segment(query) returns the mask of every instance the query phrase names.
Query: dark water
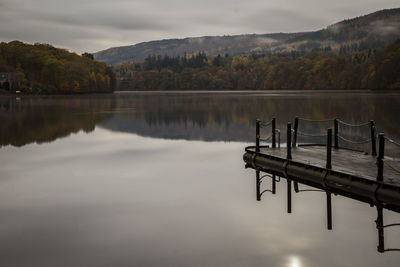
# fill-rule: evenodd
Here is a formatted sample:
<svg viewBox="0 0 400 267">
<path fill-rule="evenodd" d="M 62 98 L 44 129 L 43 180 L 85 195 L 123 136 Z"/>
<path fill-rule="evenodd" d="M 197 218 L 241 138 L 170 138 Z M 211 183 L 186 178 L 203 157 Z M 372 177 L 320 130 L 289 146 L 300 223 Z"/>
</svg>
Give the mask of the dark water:
<svg viewBox="0 0 400 267">
<path fill-rule="evenodd" d="M 286 123 L 296 116 L 318 119 L 338 117 L 352 123 L 375 120 L 378 130 L 398 140 L 400 136 L 400 94 L 346 93 L 290 93 L 280 94 L 276 93 L 125 93 L 95 96 L 1 98 L 0 153 L 0 266 L 292 266 L 400 266 L 400 252 L 377 253 L 378 237 L 375 222 L 377 210 L 365 204 L 339 196 L 333 196 L 333 231 L 326 230 L 325 195 L 318 192 L 295 194 L 293 198 L 293 214 L 286 214 L 286 183 L 278 183 L 278 195 L 264 195 L 261 203 L 255 200 L 254 170 L 244 170 L 243 154 L 244 147 L 254 140 L 254 118 L 268 119 L 276 116 L 280 130 L 284 131 Z M 385 228 L 385 244 L 387 248 L 400 247 L 400 228 Z M 400 214 L 384 210 L 385 224 L 400 223 Z M 349 134 L 368 135 L 368 129 L 344 130 Z M 304 131 L 317 132 L 318 126 L 302 125 Z"/>
</svg>

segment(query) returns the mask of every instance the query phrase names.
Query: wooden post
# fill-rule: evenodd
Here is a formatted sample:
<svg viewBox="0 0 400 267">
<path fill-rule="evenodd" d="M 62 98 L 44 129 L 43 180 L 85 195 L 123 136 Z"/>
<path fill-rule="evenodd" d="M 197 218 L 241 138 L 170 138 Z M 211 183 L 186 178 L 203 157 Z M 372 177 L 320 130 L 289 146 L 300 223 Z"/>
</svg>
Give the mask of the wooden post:
<svg viewBox="0 0 400 267">
<path fill-rule="evenodd" d="M 260 152 L 260 120 L 258 119 L 256 119 L 256 152 Z"/>
<path fill-rule="evenodd" d="M 331 198 L 331 194 L 330 192 L 326 192 L 327 200 L 327 226 L 328 230 L 332 230 L 332 211 Z"/>
<path fill-rule="evenodd" d="M 278 130 L 278 148 L 280 148 L 280 144 L 281 136 L 280 130 Z"/>
<path fill-rule="evenodd" d="M 377 181 L 382 182 L 383 182 L 383 175 L 384 161 L 383 163 L 384 158 L 385 140 L 384 133 L 380 133 L 379 136 L 379 152 L 377 160 L 378 172 L 377 177 Z"/>
<path fill-rule="evenodd" d="M 338 141 L 338 121 L 335 117 L 334 122 L 334 148 L 337 149 L 339 148 Z"/>
<path fill-rule="evenodd" d="M 371 138 L 371 143 L 372 147 L 371 152 L 373 156 L 376 156 L 377 155 L 376 148 L 376 135 L 375 124 L 373 120 L 370 121 Z"/>
<path fill-rule="evenodd" d="M 331 161 L 332 155 L 332 130 L 330 127 L 327 131 L 327 156 L 326 167 L 327 169 L 331 169 L 332 167 Z"/>
<path fill-rule="evenodd" d="M 256 200 L 259 201 L 261 200 L 261 196 L 260 183 L 260 171 L 257 170 L 256 173 Z"/>
<path fill-rule="evenodd" d="M 292 208 L 291 201 L 291 180 L 289 179 L 287 179 L 287 212 L 290 213 L 291 213 Z"/>
<path fill-rule="evenodd" d="M 296 147 L 297 143 L 297 139 L 298 125 L 299 121 L 298 117 L 295 118 L 294 127 L 293 143 L 292 146 L 295 147 Z"/>
<path fill-rule="evenodd" d="M 274 117 L 272 120 L 272 148 L 276 148 L 276 120 Z"/>
<path fill-rule="evenodd" d="M 287 159 L 291 160 L 292 159 L 291 150 L 291 137 L 292 139 L 291 130 L 291 125 L 290 121 L 287 125 Z"/>
<path fill-rule="evenodd" d="M 377 248 L 378 252 L 382 253 L 385 251 L 384 242 L 384 234 L 383 215 L 383 208 L 381 207 L 377 207 L 377 216 L 376 225 L 378 232 L 378 246 Z"/>
</svg>

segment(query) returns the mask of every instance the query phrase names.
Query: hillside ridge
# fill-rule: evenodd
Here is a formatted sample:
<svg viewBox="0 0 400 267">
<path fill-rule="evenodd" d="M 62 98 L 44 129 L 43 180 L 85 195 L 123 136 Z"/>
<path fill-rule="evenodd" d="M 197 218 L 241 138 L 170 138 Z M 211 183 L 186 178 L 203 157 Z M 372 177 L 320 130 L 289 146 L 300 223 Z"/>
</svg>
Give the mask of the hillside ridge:
<svg viewBox="0 0 400 267">
<path fill-rule="evenodd" d="M 115 64 L 129 61 L 132 62 L 143 62 L 148 55 L 161 55 L 176 56 L 191 55 L 201 51 L 205 52 L 208 56 L 225 55 L 225 54 L 234 55 L 282 53 L 296 51 L 305 51 L 322 50 L 327 49 L 339 52 L 346 51 L 359 51 L 367 49 L 384 47 L 400 37 L 400 8 L 380 10 L 366 15 L 344 20 L 330 25 L 323 29 L 315 31 L 291 33 L 277 33 L 255 34 L 191 37 L 180 39 L 175 38 L 171 39 L 155 40 L 147 42 L 143 42 L 133 45 L 115 47 L 94 53 L 95 59 L 110 64 Z"/>
</svg>

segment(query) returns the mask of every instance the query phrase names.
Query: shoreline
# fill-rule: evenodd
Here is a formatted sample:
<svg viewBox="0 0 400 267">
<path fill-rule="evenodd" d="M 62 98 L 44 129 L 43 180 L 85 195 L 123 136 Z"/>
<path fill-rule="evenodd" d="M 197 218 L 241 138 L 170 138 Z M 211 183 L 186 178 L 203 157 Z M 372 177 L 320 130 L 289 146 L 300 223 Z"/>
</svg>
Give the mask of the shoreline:
<svg viewBox="0 0 400 267">
<path fill-rule="evenodd" d="M 318 89 L 314 90 L 288 89 L 283 90 L 118 90 L 111 92 L 93 92 L 71 93 L 40 94 L 14 93 L 8 92 L 0 89 L 0 97 L 43 97 L 50 96 L 48 97 L 57 96 L 79 96 L 102 95 L 108 95 L 135 94 L 242 94 L 255 95 L 259 94 L 274 95 L 297 94 L 295 95 L 304 94 L 333 94 L 337 93 L 352 94 L 360 94 L 365 93 L 370 94 L 374 94 L 378 95 L 383 93 L 385 94 L 389 93 L 400 94 L 400 89 L 383 89 L 379 90 L 365 89 Z"/>
<path fill-rule="evenodd" d="M 400 93 L 400 89 L 384 89 L 380 90 L 362 89 L 325 89 L 307 90 L 290 89 L 286 90 L 148 90 L 126 90 L 120 91 L 118 90 L 114 91 L 114 94 L 125 94 L 129 93 L 136 94 L 152 94 L 156 93 L 173 94 L 211 94 L 213 93 L 218 94 L 227 94 L 225 93 L 234 94 L 304 94 L 319 94 L 339 93 L 369 93 L 373 94 L 388 93 Z"/>
</svg>

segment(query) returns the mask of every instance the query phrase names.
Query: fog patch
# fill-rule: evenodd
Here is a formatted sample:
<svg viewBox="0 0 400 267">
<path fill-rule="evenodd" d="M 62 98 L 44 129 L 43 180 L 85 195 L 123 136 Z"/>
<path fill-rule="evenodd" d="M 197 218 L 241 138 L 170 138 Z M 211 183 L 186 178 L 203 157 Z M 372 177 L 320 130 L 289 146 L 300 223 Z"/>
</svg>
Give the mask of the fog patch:
<svg viewBox="0 0 400 267">
<path fill-rule="evenodd" d="M 389 35 L 396 34 L 400 34 L 400 22 L 396 21 L 391 22 L 377 21 L 372 23 L 371 22 L 370 27 L 371 31 L 378 35 L 384 36 Z"/>
<path fill-rule="evenodd" d="M 256 43 L 259 45 L 268 45 L 276 42 L 278 41 L 272 38 L 264 37 L 260 37 L 256 39 Z"/>
</svg>

